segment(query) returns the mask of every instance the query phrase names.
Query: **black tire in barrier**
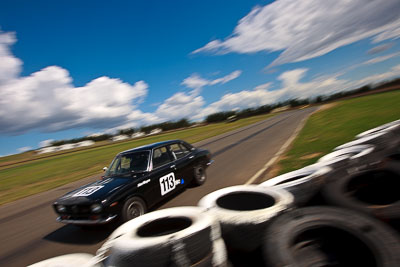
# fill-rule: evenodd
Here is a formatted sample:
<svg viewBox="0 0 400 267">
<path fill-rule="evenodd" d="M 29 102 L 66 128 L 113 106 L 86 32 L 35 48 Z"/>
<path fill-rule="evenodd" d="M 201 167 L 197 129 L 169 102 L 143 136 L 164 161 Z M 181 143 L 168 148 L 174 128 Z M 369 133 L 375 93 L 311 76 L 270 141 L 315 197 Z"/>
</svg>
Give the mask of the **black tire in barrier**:
<svg viewBox="0 0 400 267">
<path fill-rule="evenodd" d="M 315 206 L 293 210 L 279 216 L 270 224 L 266 232 L 263 247 L 264 260 L 267 266 L 275 267 L 286 266 L 377 266 L 389 267 L 400 266 L 400 240 L 397 233 L 381 222 L 364 214 L 340 208 Z"/>
<path fill-rule="evenodd" d="M 357 139 L 383 131 L 388 131 L 386 130 L 392 131 L 396 134 L 400 134 L 400 120 L 396 120 L 371 129 L 363 132 L 357 135 L 356 136 Z"/>
<path fill-rule="evenodd" d="M 287 190 L 293 194 L 294 198 L 294 202 L 296 206 L 302 206 L 306 204 L 314 195 L 318 193 L 321 187 L 324 183 L 327 176 L 331 173 L 332 169 L 326 166 L 321 166 L 317 164 L 314 164 L 295 171 L 284 174 L 270 179 L 266 181 L 259 185 L 259 186 L 263 187 L 267 186 L 272 187 L 276 187 Z"/>
<path fill-rule="evenodd" d="M 400 165 L 393 163 L 389 163 L 382 167 L 373 168 L 359 171 L 357 170 L 352 173 L 342 172 L 343 176 L 336 179 L 329 179 L 322 189 L 321 193 L 326 202 L 330 204 L 360 211 L 381 219 L 396 219 L 400 218 L 400 196 L 399 192 L 400 184 Z"/>
<path fill-rule="evenodd" d="M 334 169 L 341 168 L 351 167 L 352 165 L 356 165 L 372 163 L 376 162 L 378 160 L 375 152 L 374 154 L 375 146 L 366 144 L 362 145 L 357 145 L 349 147 L 334 151 L 320 158 L 317 163 L 318 164 L 329 166 Z"/>
<path fill-rule="evenodd" d="M 374 145 L 376 151 L 386 151 L 390 152 L 392 149 L 396 148 L 399 144 L 400 139 L 398 135 L 395 134 L 391 131 L 382 131 L 369 135 L 367 135 L 359 139 L 357 139 L 341 145 L 335 148 L 334 151 L 339 150 L 357 145 L 363 145 L 367 144 Z"/>
</svg>

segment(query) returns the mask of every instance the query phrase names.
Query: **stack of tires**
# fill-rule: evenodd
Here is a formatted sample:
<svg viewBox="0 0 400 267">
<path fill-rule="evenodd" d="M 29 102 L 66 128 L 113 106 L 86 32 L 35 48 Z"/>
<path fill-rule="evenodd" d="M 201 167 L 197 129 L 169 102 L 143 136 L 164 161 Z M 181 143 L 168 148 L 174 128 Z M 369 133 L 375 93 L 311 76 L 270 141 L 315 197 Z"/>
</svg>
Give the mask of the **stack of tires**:
<svg viewBox="0 0 400 267">
<path fill-rule="evenodd" d="M 323 157 L 316 163 L 298 170 L 275 177 L 259 185 L 243 185 L 224 188 L 204 196 L 199 202 L 197 207 L 179 207 L 152 212 L 125 223 L 113 232 L 94 257 L 81 254 L 66 255 L 61 257 L 78 257 L 84 266 L 260 266 L 400 266 L 400 239 L 399 235 L 400 205 L 400 120 L 367 131 L 356 136 L 355 140 L 335 148 L 333 152 Z M 57 265 L 59 257 L 39 263 L 34 266 L 73 266 L 71 265 Z M 54 265 L 48 264 L 54 259 Z"/>
</svg>

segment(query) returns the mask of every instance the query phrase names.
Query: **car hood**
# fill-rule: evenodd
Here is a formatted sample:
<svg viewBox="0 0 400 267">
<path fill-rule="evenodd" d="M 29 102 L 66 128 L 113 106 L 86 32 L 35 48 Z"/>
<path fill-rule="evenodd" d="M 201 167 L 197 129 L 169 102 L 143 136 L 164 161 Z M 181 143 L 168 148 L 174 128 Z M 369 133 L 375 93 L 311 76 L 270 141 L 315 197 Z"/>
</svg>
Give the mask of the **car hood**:
<svg viewBox="0 0 400 267">
<path fill-rule="evenodd" d="M 125 185 L 133 183 L 135 179 L 129 176 L 127 177 L 115 177 L 107 178 L 83 186 L 66 194 L 55 201 L 59 204 L 66 204 L 64 205 L 73 204 L 88 204 L 104 200 L 109 196 L 116 192 L 119 189 L 125 186 Z"/>
</svg>

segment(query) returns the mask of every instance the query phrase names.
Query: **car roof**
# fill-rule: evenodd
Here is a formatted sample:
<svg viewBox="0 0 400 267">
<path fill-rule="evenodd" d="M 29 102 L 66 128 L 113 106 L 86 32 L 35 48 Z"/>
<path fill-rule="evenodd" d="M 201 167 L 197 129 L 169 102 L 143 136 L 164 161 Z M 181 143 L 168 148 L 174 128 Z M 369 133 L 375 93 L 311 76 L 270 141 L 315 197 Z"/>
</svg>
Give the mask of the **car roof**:
<svg viewBox="0 0 400 267">
<path fill-rule="evenodd" d="M 154 148 L 161 146 L 169 145 L 170 144 L 183 142 L 185 141 L 179 140 L 169 140 L 167 141 L 158 142 L 150 144 L 149 144 L 142 146 L 130 149 L 119 153 L 120 154 L 122 154 L 130 152 L 142 151 L 151 150 Z"/>
</svg>

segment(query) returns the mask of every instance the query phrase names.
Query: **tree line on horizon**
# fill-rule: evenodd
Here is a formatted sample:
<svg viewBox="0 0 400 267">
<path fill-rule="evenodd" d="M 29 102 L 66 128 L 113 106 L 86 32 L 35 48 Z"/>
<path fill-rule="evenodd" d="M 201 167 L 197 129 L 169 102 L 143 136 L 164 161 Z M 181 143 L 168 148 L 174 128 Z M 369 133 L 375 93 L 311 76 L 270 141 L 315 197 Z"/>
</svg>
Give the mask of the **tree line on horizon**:
<svg viewBox="0 0 400 267">
<path fill-rule="evenodd" d="M 317 104 L 329 102 L 344 98 L 358 95 L 363 93 L 376 91 L 394 86 L 400 86 L 400 78 L 397 78 L 388 82 L 381 83 L 376 86 L 366 85 L 356 89 L 344 91 L 329 95 L 320 95 L 315 97 L 305 98 L 297 98 L 291 99 L 277 103 L 264 105 L 257 107 L 244 109 L 236 111 L 224 111 L 211 114 L 204 119 L 203 123 L 214 123 L 226 121 L 231 116 L 235 115 L 239 119 L 259 115 L 266 114 L 277 108 L 287 106 L 291 108 L 312 104 Z M 72 143 L 76 143 L 87 140 L 91 140 L 96 142 L 101 141 L 108 140 L 114 136 L 121 135 L 131 135 L 138 132 L 149 133 L 155 129 L 162 129 L 162 131 L 169 131 L 189 127 L 198 123 L 194 122 L 190 122 L 186 117 L 176 121 L 168 121 L 156 124 L 148 125 L 137 128 L 120 129 L 116 134 L 104 134 L 93 136 L 88 136 L 66 140 L 58 140 L 51 143 L 52 146 L 57 146 Z"/>
</svg>

